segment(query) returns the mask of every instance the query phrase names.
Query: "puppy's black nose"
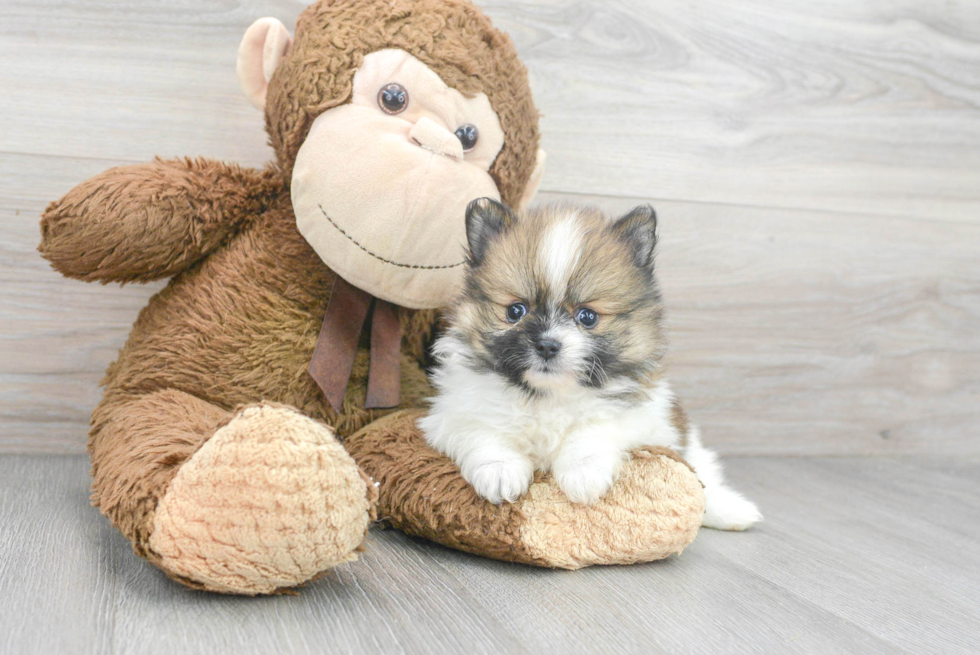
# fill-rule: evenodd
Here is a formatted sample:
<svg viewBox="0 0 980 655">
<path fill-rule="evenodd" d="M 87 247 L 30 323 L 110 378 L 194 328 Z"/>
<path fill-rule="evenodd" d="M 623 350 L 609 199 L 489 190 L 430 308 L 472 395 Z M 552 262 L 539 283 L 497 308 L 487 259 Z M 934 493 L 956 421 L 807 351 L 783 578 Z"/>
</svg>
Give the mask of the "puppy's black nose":
<svg viewBox="0 0 980 655">
<path fill-rule="evenodd" d="M 560 351 L 561 345 L 557 340 L 549 338 L 544 338 L 535 342 L 535 350 L 540 357 L 546 361 L 554 357 Z"/>
</svg>

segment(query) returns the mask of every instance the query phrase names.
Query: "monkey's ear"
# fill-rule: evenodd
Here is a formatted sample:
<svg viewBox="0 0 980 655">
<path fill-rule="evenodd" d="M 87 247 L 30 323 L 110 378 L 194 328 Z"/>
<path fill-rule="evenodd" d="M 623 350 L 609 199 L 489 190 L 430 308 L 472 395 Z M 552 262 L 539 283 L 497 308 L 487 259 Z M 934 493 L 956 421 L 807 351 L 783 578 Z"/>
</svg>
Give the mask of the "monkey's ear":
<svg viewBox="0 0 980 655">
<path fill-rule="evenodd" d="M 536 154 L 536 159 L 535 166 L 529 179 L 524 192 L 517 206 L 519 212 L 526 209 L 536 194 L 540 185 L 545 169 L 546 155 L 545 151 L 539 148 Z"/>
<path fill-rule="evenodd" d="M 515 222 L 515 218 L 512 212 L 504 205 L 491 198 L 485 197 L 471 201 L 467 207 L 465 215 L 465 222 L 466 232 L 470 253 L 471 263 L 475 266 L 479 266 L 483 260 L 490 242 L 494 237 L 502 232 Z"/>
<path fill-rule="evenodd" d="M 268 83 L 282 58 L 288 51 L 293 41 L 285 25 L 276 18 L 266 17 L 257 20 L 248 28 L 240 44 L 236 67 L 240 88 L 253 105 L 260 109 L 264 109 Z"/>
<path fill-rule="evenodd" d="M 636 265 L 642 268 L 652 268 L 654 261 L 654 256 L 657 239 L 657 218 L 652 205 L 647 204 L 636 207 L 615 222 L 612 228 L 633 250 Z"/>
</svg>

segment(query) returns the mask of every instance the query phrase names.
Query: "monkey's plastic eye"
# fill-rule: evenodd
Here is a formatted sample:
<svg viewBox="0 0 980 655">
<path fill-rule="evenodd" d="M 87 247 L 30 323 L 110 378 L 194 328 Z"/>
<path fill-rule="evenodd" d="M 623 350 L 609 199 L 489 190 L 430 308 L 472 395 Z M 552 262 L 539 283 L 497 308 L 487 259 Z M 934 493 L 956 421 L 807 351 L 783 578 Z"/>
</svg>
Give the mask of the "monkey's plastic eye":
<svg viewBox="0 0 980 655">
<path fill-rule="evenodd" d="M 516 323 L 522 319 L 527 313 L 527 306 L 521 302 L 515 302 L 508 306 L 506 310 L 506 317 L 508 322 L 512 323 Z"/>
<path fill-rule="evenodd" d="M 576 312 L 575 319 L 578 323 L 587 329 L 591 329 L 597 325 L 600 316 L 593 310 L 586 307 L 582 307 Z"/>
<path fill-rule="evenodd" d="M 459 139 L 462 145 L 464 151 L 468 151 L 475 147 L 479 136 L 478 130 L 476 126 L 471 124 L 464 124 L 456 129 L 455 134 Z"/>
<path fill-rule="evenodd" d="M 409 99 L 409 95 L 406 89 L 401 85 L 397 83 L 390 83 L 383 87 L 378 94 L 378 102 L 381 109 L 389 114 L 398 114 L 405 110 L 408 104 Z"/>
</svg>

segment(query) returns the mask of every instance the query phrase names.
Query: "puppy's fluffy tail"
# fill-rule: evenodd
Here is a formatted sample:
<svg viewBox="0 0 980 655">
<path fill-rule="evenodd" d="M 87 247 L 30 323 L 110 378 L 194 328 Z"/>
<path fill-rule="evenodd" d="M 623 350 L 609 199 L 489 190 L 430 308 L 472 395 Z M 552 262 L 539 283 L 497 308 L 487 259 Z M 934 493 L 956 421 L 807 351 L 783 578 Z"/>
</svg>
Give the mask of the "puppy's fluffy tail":
<svg viewBox="0 0 980 655">
<path fill-rule="evenodd" d="M 687 433 L 687 445 L 684 449 L 684 456 L 691 465 L 704 485 L 706 511 L 702 522 L 702 526 L 723 530 L 743 531 L 764 518 L 757 506 L 725 483 L 722 467 L 715 453 L 702 445 L 698 428 L 692 425 Z"/>
</svg>

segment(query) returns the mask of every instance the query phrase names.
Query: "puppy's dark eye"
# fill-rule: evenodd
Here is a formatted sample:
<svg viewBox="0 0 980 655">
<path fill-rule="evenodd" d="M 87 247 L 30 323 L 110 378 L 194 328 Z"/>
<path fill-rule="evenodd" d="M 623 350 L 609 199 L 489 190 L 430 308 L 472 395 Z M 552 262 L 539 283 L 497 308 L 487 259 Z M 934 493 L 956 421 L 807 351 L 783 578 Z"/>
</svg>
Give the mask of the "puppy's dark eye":
<svg viewBox="0 0 980 655">
<path fill-rule="evenodd" d="M 378 94 L 378 103 L 382 110 L 389 114 L 398 114 L 405 110 L 408 104 L 409 98 L 407 90 L 401 85 L 397 83 L 390 83 L 383 87 Z"/>
<path fill-rule="evenodd" d="M 521 320 L 527 313 L 527 307 L 524 303 L 516 302 L 508 306 L 506 310 L 506 317 L 508 322 L 515 323 Z"/>
<path fill-rule="evenodd" d="M 586 307 L 582 307 L 576 311 L 575 319 L 579 324 L 588 329 L 595 327 L 599 319 L 599 315 L 593 310 Z"/>
<path fill-rule="evenodd" d="M 468 151 L 475 147 L 479 136 L 478 130 L 476 126 L 471 124 L 465 124 L 456 129 L 455 134 L 459 139 L 462 145 L 464 151 Z"/>
</svg>

